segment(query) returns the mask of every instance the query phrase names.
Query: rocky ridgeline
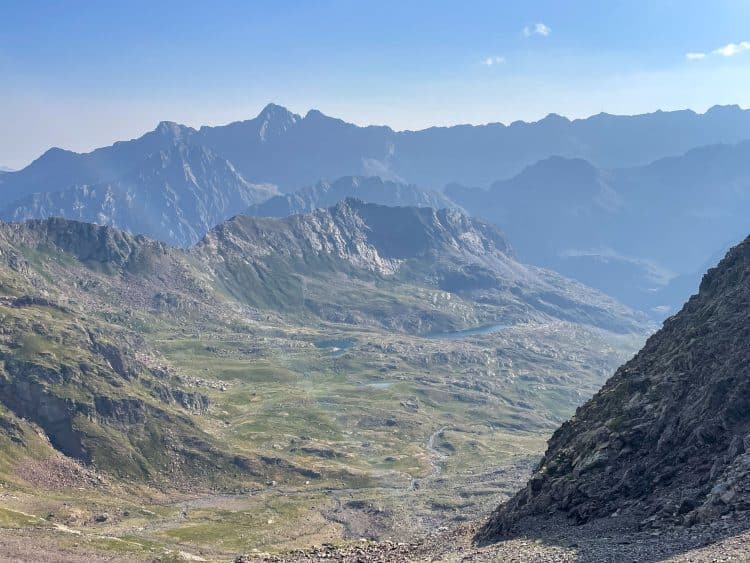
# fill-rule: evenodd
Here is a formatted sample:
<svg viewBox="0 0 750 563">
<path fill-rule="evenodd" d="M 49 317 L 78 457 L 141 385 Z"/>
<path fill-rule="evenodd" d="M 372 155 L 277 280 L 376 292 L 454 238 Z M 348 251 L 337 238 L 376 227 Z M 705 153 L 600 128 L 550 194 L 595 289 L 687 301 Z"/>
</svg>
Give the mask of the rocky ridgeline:
<svg viewBox="0 0 750 563">
<path fill-rule="evenodd" d="M 333 182 L 322 181 L 289 194 L 280 194 L 250 207 L 241 214 L 253 216 L 282 217 L 294 214 L 307 213 L 320 208 L 328 208 L 347 198 L 356 198 L 365 202 L 391 206 L 410 206 L 440 209 L 458 207 L 442 193 L 425 190 L 414 185 L 385 180 L 377 176 L 345 176 Z"/>
<path fill-rule="evenodd" d="M 621 367 L 597 394 L 553 434 L 547 451 L 528 484 L 507 503 L 499 507 L 478 535 L 487 540 L 515 529 L 524 517 L 565 515 L 577 523 L 615 516 L 649 528 L 710 522 L 731 512 L 735 518 L 750 508 L 750 308 L 750 238 L 731 250 L 718 266 L 705 274 L 698 294 L 691 297 L 678 314 L 668 319 L 633 359 Z"/>
</svg>

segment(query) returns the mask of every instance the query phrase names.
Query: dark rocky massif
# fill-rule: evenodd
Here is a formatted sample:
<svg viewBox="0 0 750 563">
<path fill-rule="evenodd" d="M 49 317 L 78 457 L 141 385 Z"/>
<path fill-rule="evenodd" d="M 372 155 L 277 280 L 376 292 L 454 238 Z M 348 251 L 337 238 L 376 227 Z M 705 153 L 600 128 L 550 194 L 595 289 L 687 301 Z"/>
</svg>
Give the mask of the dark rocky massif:
<svg viewBox="0 0 750 563">
<path fill-rule="evenodd" d="M 646 526 L 687 525 L 716 520 L 719 516 L 750 510 L 750 338 L 750 239 L 745 240 L 704 276 L 698 294 L 691 297 L 680 312 L 666 321 L 662 329 L 650 338 L 640 353 L 619 369 L 598 393 L 552 435 L 547 452 L 526 487 L 498 509 L 478 535 L 485 540 L 519 528 L 524 517 L 563 515 L 578 523 L 614 516 Z"/>
</svg>

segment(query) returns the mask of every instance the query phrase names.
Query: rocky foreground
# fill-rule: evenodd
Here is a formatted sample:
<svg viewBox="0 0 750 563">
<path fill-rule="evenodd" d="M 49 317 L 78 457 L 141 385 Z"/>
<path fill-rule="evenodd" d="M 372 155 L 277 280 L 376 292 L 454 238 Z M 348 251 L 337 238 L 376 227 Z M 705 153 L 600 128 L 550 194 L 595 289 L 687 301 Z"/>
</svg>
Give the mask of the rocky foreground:
<svg viewBox="0 0 750 563">
<path fill-rule="evenodd" d="M 626 516 L 634 519 L 641 528 L 659 530 L 675 526 L 692 526 L 698 523 L 712 524 L 721 519 L 747 513 L 750 508 L 750 388 L 750 238 L 729 251 L 726 257 L 704 276 L 698 294 L 691 297 L 680 312 L 668 320 L 635 357 L 620 368 L 604 387 L 552 435 L 547 452 L 526 487 L 495 512 L 479 536 L 487 542 L 521 529 L 523 518 L 558 515 L 578 524 L 597 519 Z"/>
<path fill-rule="evenodd" d="M 340 546 L 328 545 L 281 554 L 250 554 L 239 556 L 235 561 L 239 563 L 323 561 L 400 563 L 405 562 L 460 562 L 560 563 L 573 562 L 591 563 L 652 562 L 735 562 L 750 561 L 750 520 L 729 517 L 708 525 L 698 525 L 691 528 L 680 527 L 662 531 L 639 531 L 615 519 L 598 521 L 582 526 L 574 526 L 564 520 L 542 521 L 526 521 L 525 534 L 508 537 L 497 542 L 479 546 L 473 540 L 478 529 L 474 526 L 469 526 L 413 544 L 363 541 Z"/>
</svg>

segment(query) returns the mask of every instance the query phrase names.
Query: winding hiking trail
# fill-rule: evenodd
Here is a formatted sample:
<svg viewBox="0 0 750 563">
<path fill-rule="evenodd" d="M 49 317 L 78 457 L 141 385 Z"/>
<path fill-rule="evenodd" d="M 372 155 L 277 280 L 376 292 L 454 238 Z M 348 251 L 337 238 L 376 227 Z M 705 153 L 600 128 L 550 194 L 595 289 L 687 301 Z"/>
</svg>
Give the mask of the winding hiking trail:
<svg viewBox="0 0 750 563">
<path fill-rule="evenodd" d="M 427 442 L 426 447 L 432 456 L 431 462 L 432 468 L 432 473 L 429 477 L 437 477 L 443 472 L 443 462 L 448 459 L 448 455 L 438 450 L 434 447 L 435 439 L 451 427 L 444 426 L 431 434 Z"/>
</svg>

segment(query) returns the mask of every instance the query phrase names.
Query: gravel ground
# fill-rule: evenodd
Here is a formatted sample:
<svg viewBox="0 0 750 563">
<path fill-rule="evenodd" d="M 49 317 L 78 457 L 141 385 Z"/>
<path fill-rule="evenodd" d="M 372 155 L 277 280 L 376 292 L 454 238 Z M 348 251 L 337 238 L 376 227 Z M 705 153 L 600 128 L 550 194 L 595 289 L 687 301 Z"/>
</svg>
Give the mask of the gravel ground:
<svg viewBox="0 0 750 563">
<path fill-rule="evenodd" d="M 662 530 L 637 531 L 616 519 L 593 522 L 584 526 L 572 526 L 566 522 L 554 521 L 550 522 L 528 521 L 523 522 L 523 534 L 483 546 L 475 546 L 472 541 L 477 526 L 468 526 L 445 534 L 433 536 L 415 544 L 363 541 L 341 546 L 327 545 L 281 555 L 254 554 L 238 557 L 237 562 L 262 562 L 266 563 L 312 561 L 373 562 L 393 563 L 414 562 L 468 562 L 559 563 L 574 562 L 585 563 L 728 562 L 750 561 L 750 518 L 738 519 L 729 518 L 708 526 Z"/>
</svg>

